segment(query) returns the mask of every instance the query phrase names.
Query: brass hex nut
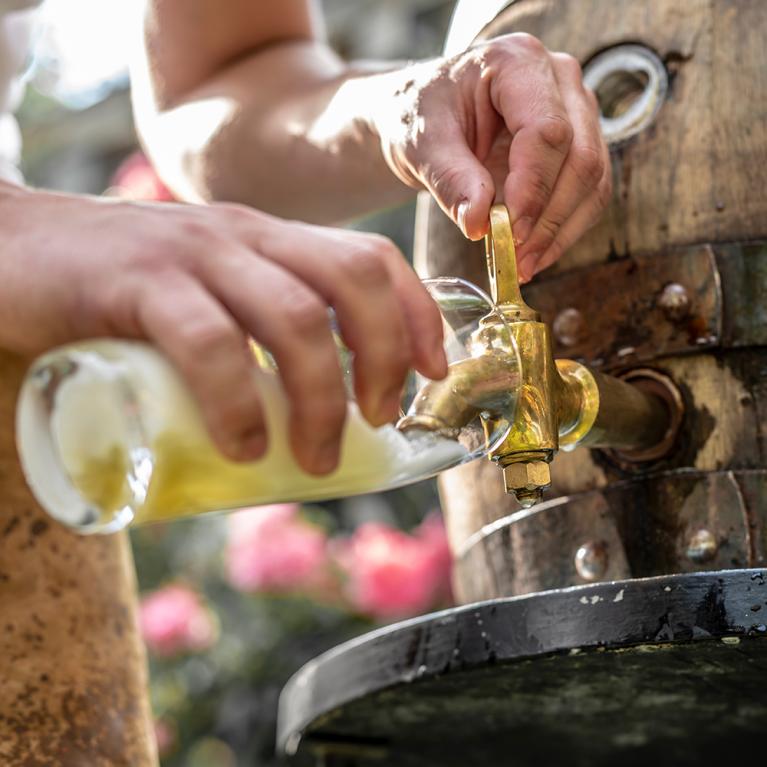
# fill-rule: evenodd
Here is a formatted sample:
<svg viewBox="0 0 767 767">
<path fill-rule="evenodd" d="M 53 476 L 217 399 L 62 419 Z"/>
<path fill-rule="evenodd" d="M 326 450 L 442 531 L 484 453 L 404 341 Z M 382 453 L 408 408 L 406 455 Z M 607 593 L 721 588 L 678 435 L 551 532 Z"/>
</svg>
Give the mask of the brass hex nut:
<svg viewBox="0 0 767 767">
<path fill-rule="evenodd" d="M 512 493 L 521 490 L 534 490 L 548 488 L 551 483 L 550 465 L 544 461 L 532 461 L 530 462 L 517 462 L 504 467 L 504 476 L 507 492 Z"/>
</svg>

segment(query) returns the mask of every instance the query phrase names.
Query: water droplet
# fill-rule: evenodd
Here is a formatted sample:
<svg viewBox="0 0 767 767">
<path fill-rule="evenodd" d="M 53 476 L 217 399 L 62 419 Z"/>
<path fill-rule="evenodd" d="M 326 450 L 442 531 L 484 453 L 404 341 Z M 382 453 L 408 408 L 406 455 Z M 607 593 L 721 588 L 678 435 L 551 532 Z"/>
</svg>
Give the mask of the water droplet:
<svg viewBox="0 0 767 767">
<path fill-rule="evenodd" d="M 541 493 L 531 494 L 517 494 L 517 500 L 522 509 L 528 509 L 533 507 L 541 500 L 542 496 L 542 491 Z"/>
<path fill-rule="evenodd" d="M 582 579 L 589 581 L 596 581 L 603 577 L 607 569 L 608 561 L 608 548 L 606 542 L 598 540 L 596 541 L 587 541 L 579 547 L 575 555 L 575 568 Z"/>
<path fill-rule="evenodd" d="M 552 325 L 552 329 L 555 336 L 561 345 L 568 347 L 574 346 L 583 338 L 586 324 L 581 313 L 576 309 L 571 307 L 563 310 L 557 315 Z"/>
<path fill-rule="evenodd" d="M 711 532 L 705 529 L 702 529 L 695 532 L 688 544 L 686 552 L 688 558 L 695 563 L 701 563 L 710 561 L 716 556 L 718 545 L 716 538 Z"/>
</svg>

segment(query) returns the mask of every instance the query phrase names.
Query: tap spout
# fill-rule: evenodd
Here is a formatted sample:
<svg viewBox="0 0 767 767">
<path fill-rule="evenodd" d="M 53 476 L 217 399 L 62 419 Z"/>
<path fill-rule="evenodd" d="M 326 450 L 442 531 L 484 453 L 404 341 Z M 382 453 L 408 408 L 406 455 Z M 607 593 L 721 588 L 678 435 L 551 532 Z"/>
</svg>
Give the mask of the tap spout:
<svg viewBox="0 0 767 767">
<path fill-rule="evenodd" d="M 405 416 L 398 421 L 397 428 L 402 431 L 419 429 L 437 432 L 450 439 L 457 439 L 462 428 L 481 414 L 499 416 L 512 413 L 519 385 L 519 376 L 515 357 L 500 350 L 489 350 L 483 354 L 453 363 L 449 367 L 447 376 L 443 380 L 427 382 L 419 391 Z"/>
<path fill-rule="evenodd" d="M 579 445 L 613 449 L 623 461 L 640 462 L 661 459 L 672 448 L 682 420 L 683 399 L 671 380 L 657 371 L 641 369 L 615 376 L 592 370 L 577 361 L 554 358 L 548 327 L 522 297 L 517 279 L 515 250 L 508 211 L 501 203 L 491 208 L 490 231 L 486 239 L 488 270 L 493 297 L 499 317 L 485 317 L 475 336 L 471 357 L 451 365 L 446 379 L 427 383 L 418 393 L 409 410 L 397 425 L 400 430 L 419 429 L 439 433 L 450 439 L 458 439 L 462 429 L 480 415 L 487 436 L 492 425 L 507 422 L 505 436 L 492 446 L 489 456 L 503 471 L 507 492 L 514 493 L 522 506 L 529 506 L 539 501 L 550 482 L 549 463 L 559 449 L 571 450 Z"/>
</svg>

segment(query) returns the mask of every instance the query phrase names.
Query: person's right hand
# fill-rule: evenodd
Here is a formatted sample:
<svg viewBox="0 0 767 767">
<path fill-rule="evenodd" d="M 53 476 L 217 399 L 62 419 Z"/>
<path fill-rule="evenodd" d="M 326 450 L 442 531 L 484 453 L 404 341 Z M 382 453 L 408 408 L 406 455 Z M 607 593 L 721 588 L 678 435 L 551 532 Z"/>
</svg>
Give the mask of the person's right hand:
<svg viewBox="0 0 767 767">
<path fill-rule="evenodd" d="M 146 339 L 161 349 L 185 378 L 199 404 L 211 436 L 225 455 L 236 460 L 255 460 L 265 452 L 267 441 L 264 417 L 253 375 L 255 362 L 247 344 L 250 337 L 273 353 L 291 405 L 290 440 L 296 459 L 305 470 L 320 475 L 336 468 L 347 403 L 344 384 L 329 322 L 328 307 L 334 308 L 344 342 L 354 353 L 355 396 L 366 419 L 377 426 L 397 417 L 401 389 L 408 369 L 414 368 L 429 378 L 442 378 L 447 372 L 439 310 L 393 243 L 380 236 L 287 222 L 244 207 L 229 205 L 197 206 L 123 202 L 34 191 L 0 184 L 0 345 L 14 351 L 35 354 L 68 341 L 105 336 Z"/>
<path fill-rule="evenodd" d="M 594 93 L 584 85 L 580 63 L 570 55 L 549 51 L 536 37 L 518 32 L 482 42 L 451 58 L 438 58 L 369 77 L 368 92 L 382 94 L 369 100 L 373 107 L 372 123 L 391 171 L 406 184 L 428 190 L 447 215 L 473 240 L 486 235 L 491 204 L 503 200 L 511 215 L 520 280 L 525 282 L 560 258 L 599 218 L 611 199 L 612 172 L 608 147 L 601 132 L 599 107 Z"/>
</svg>

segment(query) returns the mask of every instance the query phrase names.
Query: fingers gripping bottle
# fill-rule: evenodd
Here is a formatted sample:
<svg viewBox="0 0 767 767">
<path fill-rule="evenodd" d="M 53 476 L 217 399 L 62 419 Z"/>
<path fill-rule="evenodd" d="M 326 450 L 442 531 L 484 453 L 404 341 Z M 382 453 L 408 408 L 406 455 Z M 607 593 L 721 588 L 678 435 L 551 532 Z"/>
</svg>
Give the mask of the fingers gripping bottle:
<svg viewBox="0 0 767 767">
<path fill-rule="evenodd" d="M 288 444 L 288 402 L 272 357 L 257 346 L 255 374 L 266 418 L 269 444 L 266 454 L 256 462 L 240 463 L 227 460 L 210 440 L 197 407 L 182 379 L 163 355 L 148 343 L 101 338 L 60 347 L 36 359 L 28 370 L 17 404 L 17 447 L 27 481 L 43 508 L 54 518 L 83 533 L 110 533 L 130 525 L 277 502 L 321 500 L 389 489 L 432 477 L 441 471 L 489 453 L 507 433 L 515 402 L 514 379 L 518 364 L 515 347 L 502 350 L 508 380 L 500 411 L 488 420 L 478 408 L 477 417 L 453 432 L 398 429 L 394 423 L 372 428 L 350 396 L 338 468 L 327 476 L 308 475 L 297 463 Z M 490 299 L 476 287 L 457 279 L 425 280 L 442 313 L 447 356 L 452 369 L 476 353 L 476 332 L 481 320 L 495 312 Z M 412 374 L 402 400 L 406 411 L 424 382 Z M 350 354 L 339 341 L 339 358 L 351 392 Z"/>
</svg>

